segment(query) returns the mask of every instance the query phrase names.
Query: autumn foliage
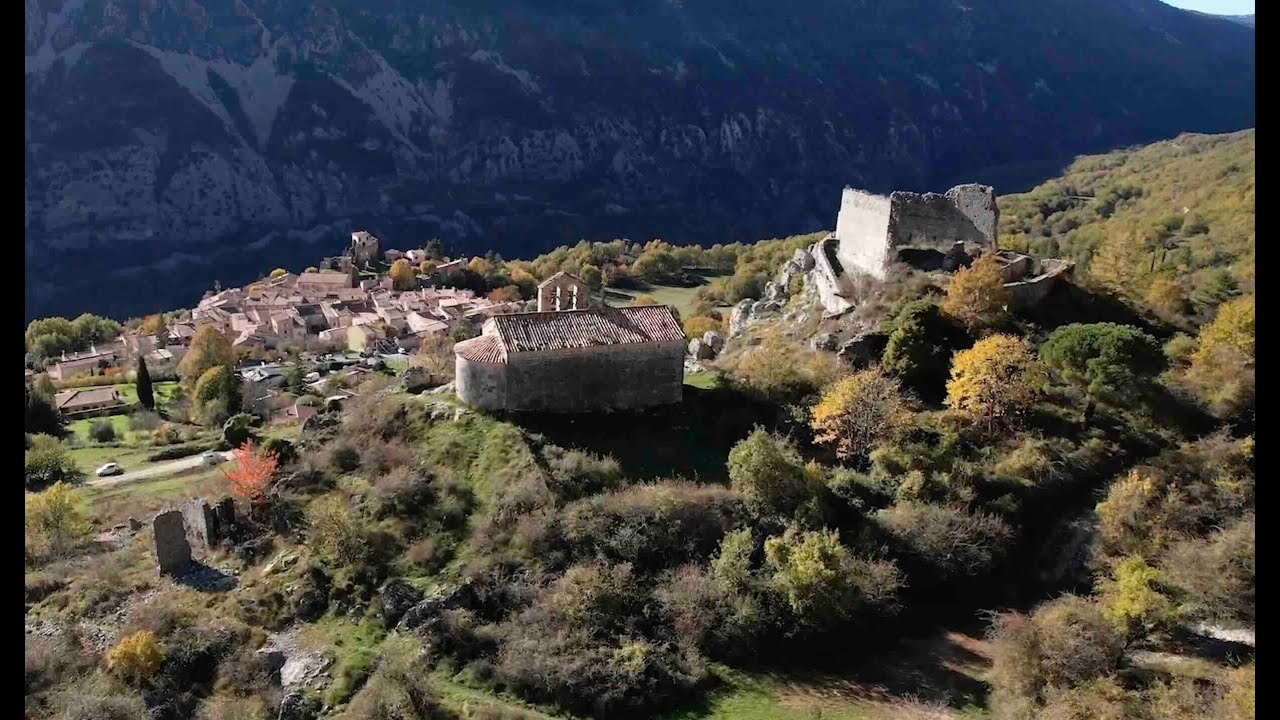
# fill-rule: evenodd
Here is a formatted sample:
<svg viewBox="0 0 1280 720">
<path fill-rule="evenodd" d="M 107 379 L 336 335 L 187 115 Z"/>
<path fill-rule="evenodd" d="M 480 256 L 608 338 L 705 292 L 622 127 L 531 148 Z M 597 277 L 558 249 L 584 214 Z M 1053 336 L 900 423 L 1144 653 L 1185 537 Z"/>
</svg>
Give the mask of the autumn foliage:
<svg viewBox="0 0 1280 720">
<path fill-rule="evenodd" d="M 250 438 L 233 451 L 234 462 L 222 470 L 230 485 L 233 493 L 254 503 L 261 502 L 278 467 L 278 458 L 276 453 L 259 449 Z"/>
</svg>

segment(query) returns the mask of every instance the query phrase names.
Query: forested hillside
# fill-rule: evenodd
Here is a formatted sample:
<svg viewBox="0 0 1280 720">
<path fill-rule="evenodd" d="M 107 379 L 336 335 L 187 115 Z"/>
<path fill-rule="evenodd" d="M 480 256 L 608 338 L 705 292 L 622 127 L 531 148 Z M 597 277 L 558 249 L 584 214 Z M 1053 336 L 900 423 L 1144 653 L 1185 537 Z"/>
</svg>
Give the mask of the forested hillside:
<svg viewBox="0 0 1280 720">
<path fill-rule="evenodd" d="M 1088 276 L 1173 323 L 1198 325 L 1208 318 L 1222 301 L 1254 291 L 1255 190 L 1254 186 L 1255 130 L 1222 135 L 1187 135 L 1143 147 L 1076 159 L 1062 174 L 1027 193 L 1000 197 L 1000 239 L 1002 246 L 1048 256 L 1071 257 Z"/>
<path fill-rule="evenodd" d="M 30 718 L 364 720 L 651 718 L 685 719 L 1250 720 L 1255 716 L 1253 633 L 1256 620 L 1252 132 L 1220 137 L 1197 136 L 1076 162 L 1063 179 L 1006 201 L 1003 242 L 1081 261 L 1078 282 L 1057 285 L 1038 305 L 1015 310 L 994 257 L 949 274 L 896 267 L 886 280 L 861 283 L 855 312 L 825 318 L 809 274 L 791 274 L 777 311 L 732 328 L 719 355 L 686 373 L 681 403 L 645 411 L 562 416 L 483 413 L 458 403 L 451 391 L 384 368 L 328 378 L 320 394 L 353 393 L 296 428 L 236 416 L 220 427 L 195 410 L 222 402 L 237 355 L 226 338 L 206 327 L 182 363 L 165 419 L 140 411 L 125 424 L 134 449 L 174 445 L 177 422 L 198 441 L 244 442 L 233 469 L 113 486 L 79 482 L 76 456 L 116 451 L 115 430 L 61 425 L 40 383 L 26 394 L 26 705 Z M 786 259 L 821 236 L 796 236 L 744 246 L 676 247 L 662 241 L 583 243 L 525 261 L 475 256 L 450 282 L 509 297 L 528 297 L 537 281 L 563 269 L 581 274 L 595 291 L 687 292 L 687 336 L 728 325 L 721 303 L 761 296 Z M 159 575 L 147 518 L 196 494 L 211 499 L 238 493 L 232 532 L 189 574 Z M 32 324 L 30 352 L 90 341 L 112 327 L 93 317 Z M 453 368 L 449 344 L 430 343 L 412 362 L 434 374 Z M 884 343 L 854 355 L 813 340 L 836 332 Z M 1186 308 L 1151 303 L 1158 282 L 1177 289 Z M 285 387 L 306 387 L 300 366 Z M 703 271 L 721 276 L 692 291 Z"/>
</svg>

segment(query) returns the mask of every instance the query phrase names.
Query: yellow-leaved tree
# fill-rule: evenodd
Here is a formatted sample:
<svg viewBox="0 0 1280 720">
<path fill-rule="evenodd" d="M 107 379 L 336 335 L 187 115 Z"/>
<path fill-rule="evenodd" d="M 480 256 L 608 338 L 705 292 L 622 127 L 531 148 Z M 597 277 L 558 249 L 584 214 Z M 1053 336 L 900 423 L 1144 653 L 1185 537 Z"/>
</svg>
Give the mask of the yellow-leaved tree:
<svg viewBox="0 0 1280 720">
<path fill-rule="evenodd" d="M 25 509 L 25 539 L 26 551 L 29 559 L 60 557 L 68 552 L 87 536 L 90 530 L 90 525 L 85 515 L 78 491 L 69 484 L 58 482 L 40 492 L 26 494 Z"/>
<path fill-rule="evenodd" d="M 1010 292 L 1005 288 L 1000 266 L 993 255 L 983 255 L 971 265 L 956 272 L 950 280 L 942 306 L 943 311 L 961 322 L 972 330 L 998 325 L 1006 319 Z"/>
<path fill-rule="evenodd" d="M 1198 338 L 1197 349 L 1192 353 L 1186 379 L 1210 408 L 1221 417 L 1249 408 L 1253 404 L 1255 373 L 1255 302 L 1253 296 L 1246 296 L 1222 303 L 1213 321 L 1202 328 Z"/>
<path fill-rule="evenodd" d="M 417 273 L 415 268 L 406 260 L 402 258 L 393 262 L 390 268 L 389 274 L 396 290 L 408 290 L 413 288 L 416 282 Z"/>
<path fill-rule="evenodd" d="M 1014 336 L 998 334 L 979 340 L 973 347 L 955 354 L 947 387 L 946 405 L 953 411 L 972 417 L 990 430 L 1013 420 L 1033 403 L 1043 380 L 1043 372 L 1033 352 L 1026 342 Z"/>
<path fill-rule="evenodd" d="M 235 360 L 235 355 L 230 340 L 211 325 L 204 325 L 198 330 L 189 349 L 177 366 L 177 373 L 185 390 L 190 394 L 194 392 L 197 382 L 209 369 L 219 366 L 233 367 Z"/>
<path fill-rule="evenodd" d="M 878 443 L 893 437 L 905 427 L 911 417 L 898 382 L 878 369 L 866 369 L 843 378 L 832 385 L 813 408 L 811 423 L 817 442 L 833 446 L 838 456 L 844 459 L 864 456 Z"/>
</svg>

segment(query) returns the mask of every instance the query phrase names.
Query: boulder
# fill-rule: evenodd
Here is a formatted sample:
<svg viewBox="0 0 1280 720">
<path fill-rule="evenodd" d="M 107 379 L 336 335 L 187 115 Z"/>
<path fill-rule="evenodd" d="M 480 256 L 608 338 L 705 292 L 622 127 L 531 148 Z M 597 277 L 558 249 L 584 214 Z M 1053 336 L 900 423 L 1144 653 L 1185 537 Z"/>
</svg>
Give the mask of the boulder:
<svg viewBox="0 0 1280 720">
<path fill-rule="evenodd" d="M 829 352 L 837 350 L 837 341 L 834 335 L 830 333 L 821 333 L 811 338 L 810 343 L 811 348 L 818 351 L 825 351 Z"/>
<path fill-rule="evenodd" d="M 808 272 L 813 269 L 815 265 L 815 261 L 811 253 L 804 249 L 796 249 L 791 260 L 801 272 Z"/>
<path fill-rule="evenodd" d="M 320 707 L 317 701 L 305 694 L 300 690 L 295 690 L 284 696 L 280 704 L 278 720 L 314 720 L 320 714 Z"/>
<path fill-rule="evenodd" d="M 717 331 L 706 331 L 702 337 L 703 344 L 708 346 L 717 354 L 723 349 L 725 340 Z"/>
<path fill-rule="evenodd" d="M 842 345 L 837 354 L 840 359 L 848 363 L 855 369 L 863 369 L 879 362 L 887 345 L 888 336 L 882 333 L 866 332 L 857 335 Z"/>
<path fill-rule="evenodd" d="M 688 351 L 690 356 L 698 360 L 712 359 L 716 353 L 711 347 L 699 339 L 695 339 L 689 342 Z"/>
<path fill-rule="evenodd" d="M 396 627 L 399 631 L 413 630 L 423 626 L 429 625 L 436 621 L 445 610 L 467 607 L 475 601 L 475 594 L 472 581 L 468 580 L 462 584 L 448 591 L 440 592 L 417 603 L 405 613 Z"/>
<path fill-rule="evenodd" d="M 734 305 L 730 313 L 729 330 L 730 336 L 736 336 L 740 334 L 745 330 L 747 325 L 751 320 L 751 314 L 755 301 L 749 298 L 745 298 Z"/>
<path fill-rule="evenodd" d="M 769 282 L 765 284 L 764 297 L 765 302 L 782 303 L 787 299 L 787 291 L 785 285 L 775 282 Z"/>
<path fill-rule="evenodd" d="M 328 597 L 315 588 L 302 592 L 298 599 L 295 613 L 298 618 L 305 622 L 313 622 L 323 616 L 328 607 Z"/>
<path fill-rule="evenodd" d="M 380 591 L 379 604 L 383 621 L 387 627 L 394 627 L 409 610 L 423 600 L 423 593 L 402 579 L 394 578 L 385 582 Z"/>
<path fill-rule="evenodd" d="M 286 656 L 283 650 L 270 646 L 265 646 L 255 652 L 255 657 L 257 661 L 261 663 L 266 670 L 271 682 L 278 685 L 280 681 L 280 672 L 284 665 L 286 660 Z"/>
<path fill-rule="evenodd" d="M 420 393 L 428 389 L 431 385 L 431 378 L 429 373 L 423 367 L 409 367 L 399 374 L 398 379 L 404 386 L 407 392 L 414 394 Z"/>
</svg>

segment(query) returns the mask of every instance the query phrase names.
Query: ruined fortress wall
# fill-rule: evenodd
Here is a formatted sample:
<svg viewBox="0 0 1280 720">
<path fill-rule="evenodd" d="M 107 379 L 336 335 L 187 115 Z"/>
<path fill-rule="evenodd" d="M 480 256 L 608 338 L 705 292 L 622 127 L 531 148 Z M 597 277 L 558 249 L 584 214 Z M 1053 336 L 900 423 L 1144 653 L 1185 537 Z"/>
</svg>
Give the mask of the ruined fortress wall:
<svg viewBox="0 0 1280 720">
<path fill-rule="evenodd" d="M 976 184 L 964 184 L 952 188 L 944 194 L 961 214 L 984 239 L 984 249 L 995 250 L 997 246 L 998 209 L 995 192 L 991 186 Z"/>
<path fill-rule="evenodd" d="M 889 228 L 891 209 L 890 198 L 846 187 L 843 192 L 835 233 L 839 243 L 836 256 L 846 273 L 856 269 L 881 279 L 885 276 L 886 264 L 889 259 Z"/>
<path fill-rule="evenodd" d="M 507 386 L 506 377 L 507 366 L 503 364 L 492 364 L 470 361 L 460 355 L 455 355 L 455 384 L 457 396 L 464 402 L 474 407 L 487 410 L 505 410 Z"/>
<path fill-rule="evenodd" d="M 985 217 L 967 195 L 960 198 L 967 203 L 968 212 L 976 216 L 982 226 L 981 228 L 947 196 L 934 193 L 919 193 L 896 191 L 890 196 L 891 206 L 889 233 L 892 245 L 897 248 L 913 248 L 932 249 L 944 254 L 950 252 L 957 241 L 977 249 L 990 250 L 995 249 L 994 230 L 994 213 Z"/>
<path fill-rule="evenodd" d="M 684 345 L 684 341 L 672 343 L 616 346 L 531 353 L 516 353 L 508 357 L 505 406 L 506 410 L 553 412 L 585 412 L 608 409 L 624 409 L 678 403 L 682 398 Z"/>
</svg>

